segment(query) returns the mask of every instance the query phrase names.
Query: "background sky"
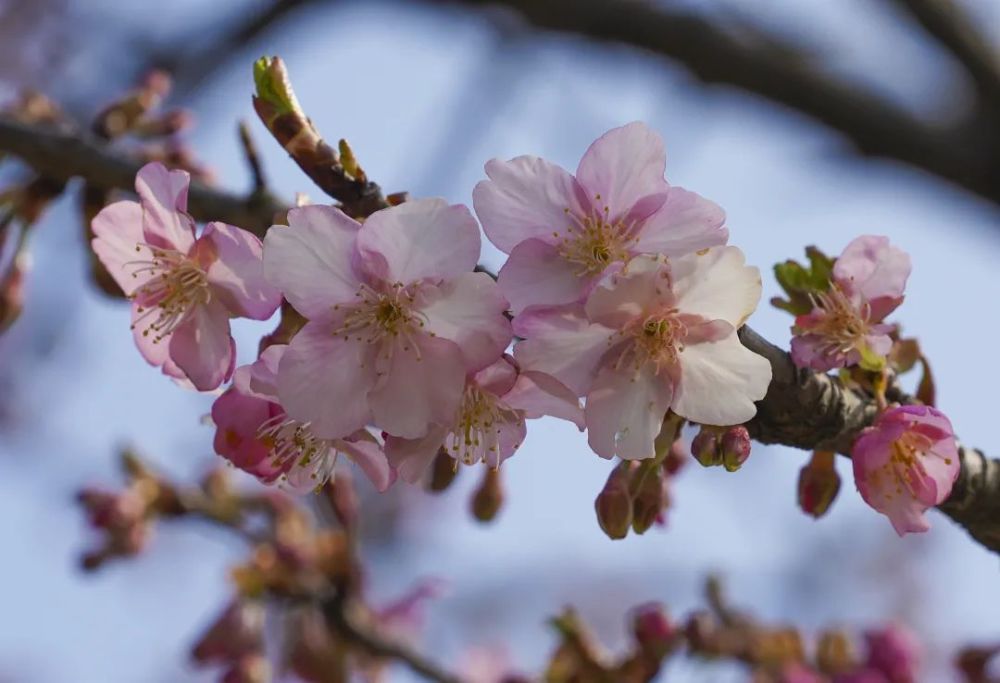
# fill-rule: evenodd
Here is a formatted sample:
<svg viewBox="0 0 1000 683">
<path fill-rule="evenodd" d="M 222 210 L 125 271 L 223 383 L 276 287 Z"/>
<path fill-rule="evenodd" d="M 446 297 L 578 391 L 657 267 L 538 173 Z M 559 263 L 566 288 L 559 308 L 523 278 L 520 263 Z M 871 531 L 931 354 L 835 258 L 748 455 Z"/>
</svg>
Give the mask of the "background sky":
<svg viewBox="0 0 1000 683">
<path fill-rule="evenodd" d="M 996 441 L 995 383 L 1000 222 L 996 209 L 907 168 L 854 160 L 835 137 L 799 117 L 734 92 L 701 90 L 685 73 L 624 50 L 505 34 L 467 14 L 374 2 L 310 10 L 230 61 L 182 101 L 198 116 L 191 142 L 227 188 L 244 191 L 250 184 L 234 131 L 239 118 L 251 119 L 272 188 L 287 198 L 299 190 L 324 199 L 254 119 L 250 105 L 252 60 L 263 53 L 280 54 L 287 62 L 301 102 L 325 136 L 348 138 L 368 173 L 386 189 L 468 203 L 486 159 L 533 152 L 572 170 L 590 142 L 608 129 L 638 119 L 652 125 L 667 141 L 669 182 L 697 191 L 725 207 L 732 241 L 764 272 L 764 298 L 751 324 L 775 343 L 787 345 L 790 318 L 765 302 L 778 291 L 769 267 L 814 243 L 833 255 L 860 233 L 886 234 L 913 257 L 906 304 L 894 315 L 928 352 L 937 378 L 939 406 L 950 415 L 962 441 L 990 450 Z M 610 469 L 571 426 L 546 419 L 531 424 L 525 446 L 504 467 L 508 501 L 494 524 L 477 524 L 466 513 L 468 492 L 478 478 L 468 471 L 440 498 L 401 485 L 376 505 L 366 550 L 375 598 L 392 599 L 421 577 L 441 577 L 451 588 L 429 608 L 425 650 L 453 667 L 474 647 L 506 648 L 515 667 L 535 673 L 554 645 L 544 620 L 568 604 L 576 605 L 610 647 L 624 644 L 624 616 L 630 607 L 649 600 L 665 601 L 677 615 L 699 604 L 704 574 L 720 571 L 735 602 L 768 619 L 816 629 L 828 624 L 867 626 L 892 618 L 904 619 L 929 643 L 927 680 L 952 680 L 946 660 L 959 644 L 1000 638 L 1000 563 L 941 515 L 931 512 L 931 532 L 897 539 L 887 520 L 865 506 L 853 487 L 848 461 L 838 463 L 845 484 L 830 514 L 819 522 L 800 514 L 795 503 L 795 479 L 808 454 L 786 448 L 757 446 L 739 473 L 688 467 L 678 479 L 668 527 L 613 543 L 599 531 L 592 503 Z M 142 557 L 84 576 L 75 567 L 88 536 L 71 496 L 83 484 L 117 485 L 115 448 L 131 442 L 167 473 L 190 481 L 214 463 L 210 429 L 201 423 L 213 399 L 180 390 L 143 362 L 130 339 L 126 306 L 103 298 L 85 279 L 81 231 L 72 201 L 63 201 L 37 230 L 27 310 L 15 329 L 0 339 L 0 663 L 0 682 L 149 683 L 210 680 L 187 667 L 187 649 L 226 600 L 226 568 L 241 557 L 241 544 L 221 532 L 192 524 L 158 527 L 156 540 Z M 807 39 L 831 68 L 883 86 L 894 97 L 916 106 L 965 93 L 939 89 L 951 67 L 933 57 L 879 1 L 772 0 L 753 4 L 754 18 Z M 104 1 L 60 10 L 100 25 L 82 61 L 52 86 L 75 96 L 85 78 L 97 103 L 114 97 L 99 75 L 127 56 L 109 49 L 113 37 L 151 29 L 144 4 Z M 738 672 L 678 661 L 668 671 L 674 681 L 740 681 Z M 241 361 L 249 361 L 268 322 L 236 324 Z M 188 0 L 163 11 L 161 32 L 206 9 Z M 974 5 L 984 25 L 1000 27 L 1000 7 L 986 0 Z M 483 260 L 496 268 L 501 255 L 486 245 Z"/>
</svg>

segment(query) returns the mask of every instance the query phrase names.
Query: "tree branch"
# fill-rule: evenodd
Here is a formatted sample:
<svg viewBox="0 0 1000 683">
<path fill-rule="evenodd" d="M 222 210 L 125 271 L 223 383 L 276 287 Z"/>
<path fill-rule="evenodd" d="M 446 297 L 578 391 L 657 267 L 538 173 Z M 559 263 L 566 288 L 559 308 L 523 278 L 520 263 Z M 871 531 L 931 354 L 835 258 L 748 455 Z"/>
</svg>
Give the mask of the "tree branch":
<svg viewBox="0 0 1000 683">
<path fill-rule="evenodd" d="M 427 0 L 439 4 L 458 4 L 476 7 L 505 7 L 536 28 L 637 48 L 676 61 L 705 83 L 735 86 L 802 113 L 841 133 L 862 154 L 904 162 L 940 177 L 1000 205 L 1000 151 L 992 133 L 994 125 L 975 117 L 953 127 L 937 126 L 923 120 L 859 84 L 845 81 L 819 68 L 799 46 L 781 38 L 746 28 L 736 35 L 697 15 L 661 4 L 628 0 Z"/>
<path fill-rule="evenodd" d="M 798 448 L 831 450 L 847 455 L 857 434 L 874 419 L 876 412 L 875 400 L 846 389 L 834 376 L 796 368 L 788 354 L 747 327 L 740 330 L 740 338 L 746 347 L 768 359 L 772 366 L 773 378 L 766 397 L 759 403 L 757 416 L 748 425 L 752 437 L 763 443 L 782 444 Z M 16 155 L 42 175 L 65 181 L 80 175 L 90 184 L 104 188 L 131 191 L 140 162 L 120 156 L 84 133 L 67 133 L 48 127 L 20 123 L 0 114 L 0 151 Z M 961 471 L 950 498 L 938 507 L 989 550 L 1000 553 L 1000 461 L 986 458 L 981 452 L 963 447 L 961 451 Z M 193 181 L 189 194 L 189 210 L 199 221 L 220 220 L 252 229 L 260 236 L 271 223 L 275 213 L 288 208 L 270 196 L 245 198 L 212 189 Z"/>
</svg>

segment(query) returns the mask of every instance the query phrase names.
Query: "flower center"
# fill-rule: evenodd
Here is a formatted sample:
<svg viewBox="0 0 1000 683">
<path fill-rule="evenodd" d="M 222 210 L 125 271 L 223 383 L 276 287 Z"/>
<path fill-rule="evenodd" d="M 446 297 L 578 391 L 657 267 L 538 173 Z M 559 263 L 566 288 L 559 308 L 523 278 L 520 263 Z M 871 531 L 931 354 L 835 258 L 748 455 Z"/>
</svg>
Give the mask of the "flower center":
<svg viewBox="0 0 1000 683">
<path fill-rule="evenodd" d="M 845 354 L 861 345 L 870 327 L 870 306 L 866 302 L 859 310 L 835 283 L 832 283 L 830 289 L 826 292 L 815 293 L 810 295 L 814 305 L 823 311 L 823 315 L 812 332 L 824 338 L 823 346 L 828 354 Z"/>
<path fill-rule="evenodd" d="M 305 473 L 315 484 L 318 489 L 332 476 L 337 459 L 338 451 L 330 440 L 318 438 L 311 431 L 310 424 L 297 421 L 282 414 L 272 418 L 261 425 L 257 432 L 257 438 L 270 449 L 272 465 L 276 469 L 282 471 L 282 478 L 287 479 L 290 471 L 294 469 Z"/>
<path fill-rule="evenodd" d="M 157 343 L 169 335 L 184 321 L 195 307 L 210 302 L 211 292 L 205 271 L 186 255 L 176 250 L 159 248 L 146 244 L 136 244 L 136 251 L 140 253 L 146 248 L 150 253 L 149 259 L 131 261 L 125 265 L 136 266 L 131 275 L 137 278 L 142 273 L 150 274 L 149 279 L 135 291 L 131 298 L 140 301 L 136 312 L 140 314 L 133 323 L 131 327 L 143 326 L 142 336 L 153 336 L 153 343 Z"/>
<path fill-rule="evenodd" d="M 602 210 L 593 210 L 590 215 L 579 216 L 567 208 L 563 210 L 571 222 L 562 232 L 558 231 L 552 232 L 557 242 L 556 247 L 560 256 L 576 267 L 578 276 L 594 275 L 604 271 L 607 266 L 615 262 L 628 260 L 629 248 L 638 238 L 634 234 L 635 223 L 622 220 L 612 221 L 608 217 L 609 207 L 605 206 Z M 600 194 L 595 198 L 600 201 Z"/>
<path fill-rule="evenodd" d="M 470 465 L 480 461 L 488 461 L 492 455 L 494 460 L 500 456 L 500 438 L 503 424 L 507 422 L 516 422 L 519 418 L 518 413 L 500 402 L 496 395 L 473 385 L 468 385 L 463 396 L 463 400 L 451 432 L 445 439 L 444 446 L 447 451 L 455 460 Z"/>
<path fill-rule="evenodd" d="M 339 326 L 332 331 L 335 336 L 342 336 L 346 339 L 353 335 L 357 340 L 372 344 L 401 337 L 407 342 L 403 349 L 415 348 L 419 357 L 419 351 L 413 341 L 413 336 L 425 326 L 425 317 L 418 311 L 414 310 L 415 295 L 411 287 L 406 287 L 400 282 L 386 286 L 382 292 L 366 284 L 362 284 L 356 292 L 359 303 L 345 305 L 350 307 L 345 313 Z M 334 312 L 346 306 L 339 304 L 334 306 Z"/>
<path fill-rule="evenodd" d="M 614 345 L 624 339 L 627 344 L 616 362 L 616 370 L 631 365 L 637 375 L 647 363 L 653 363 L 657 373 L 678 363 L 679 354 L 684 351 L 684 342 L 688 335 L 688 327 L 678 314 L 678 310 L 673 308 L 635 319 L 609 338 L 609 345 Z"/>
</svg>

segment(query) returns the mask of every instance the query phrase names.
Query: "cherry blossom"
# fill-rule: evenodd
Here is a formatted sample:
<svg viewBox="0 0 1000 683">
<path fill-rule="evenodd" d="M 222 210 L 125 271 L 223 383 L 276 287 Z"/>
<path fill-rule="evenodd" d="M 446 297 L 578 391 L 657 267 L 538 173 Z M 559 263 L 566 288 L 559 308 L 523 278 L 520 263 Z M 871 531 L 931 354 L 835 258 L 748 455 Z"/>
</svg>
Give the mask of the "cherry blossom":
<svg viewBox="0 0 1000 683">
<path fill-rule="evenodd" d="M 852 454 L 855 482 L 863 498 L 871 507 L 887 516 L 898 534 L 927 531 L 929 526 L 923 512 L 947 499 L 960 468 L 958 449 L 950 421 L 943 413 L 929 406 L 915 405 L 892 408 L 881 414 L 872 426 L 863 431 L 853 445 Z"/>
<path fill-rule="evenodd" d="M 441 450 L 459 462 L 469 465 L 482 461 L 494 469 L 516 452 L 526 436 L 525 419 L 550 415 L 572 421 L 582 430 L 584 426 L 582 410 L 575 394 L 552 377 L 540 373 L 519 372 L 512 358 L 505 356 L 467 379 L 461 403 L 450 422 L 432 428 L 424 438 L 412 440 L 388 437 L 386 441 L 386 454 L 404 480 L 414 482 L 419 480 Z"/>
<path fill-rule="evenodd" d="M 276 376 L 281 357 L 288 347 L 284 345 L 273 345 L 265 350 L 254 364 L 237 368 L 233 385 L 214 402 L 212 409 L 212 418 L 217 428 L 214 444 L 217 453 L 264 483 L 280 482 L 295 490 L 312 490 L 322 485 L 333 476 L 338 457 L 341 453 L 361 467 L 377 489 L 385 491 L 395 477 L 378 442 L 368 431 L 360 430 L 344 439 L 325 439 L 316 436 L 310 425 L 289 417 L 277 401 Z"/>
<path fill-rule="evenodd" d="M 367 219 L 363 226 L 333 207 L 307 206 L 289 211 L 289 226 L 272 226 L 265 239 L 264 259 L 266 276 L 309 321 L 292 340 L 279 368 L 277 386 L 282 405 L 296 419 L 309 423 L 316 434 L 325 438 L 344 437 L 372 423 L 395 437 L 424 438 L 433 424 L 448 424 L 462 401 L 465 373 L 478 371 L 497 360 L 511 340 L 510 324 L 503 314 L 508 306 L 489 275 L 472 272 L 480 253 L 479 229 L 468 208 L 426 198 L 379 211 Z"/>
<path fill-rule="evenodd" d="M 648 256 L 635 257 L 624 271 L 607 276 L 595 289 L 584 306 L 526 311 L 515 319 L 515 333 L 526 339 L 515 347 L 515 357 L 525 370 L 549 373 L 586 400 L 585 417 L 591 447 L 601 456 L 640 459 L 654 456 L 653 443 L 668 409 L 691 421 L 712 425 L 730 425 L 745 422 L 755 415 L 754 401 L 764 397 L 772 375 L 768 361 L 744 348 L 735 333 L 757 306 L 762 288 L 758 269 L 746 266 L 743 254 L 737 247 L 720 247 L 670 260 Z"/>
<path fill-rule="evenodd" d="M 484 166 L 489 179 L 479 183 L 473 193 L 475 209 L 491 242 L 510 257 L 499 273 L 499 284 L 515 315 L 530 306 L 562 305 L 580 301 L 610 267 L 619 266 L 637 254 L 654 253 L 672 257 L 727 243 L 724 211 L 714 203 L 679 187 L 672 187 L 664 180 L 665 154 L 662 138 L 640 121 L 607 132 L 592 144 L 581 160 L 575 176 L 556 165 L 535 156 L 521 156 L 506 162 L 494 159 Z"/>
<path fill-rule="evenodd" d="M 110 274 L 132 302 L 132 328 L 136 344 L 146 360 L 172 377 L 189 381 L 194 388 L 204 391 L 215 389 L 231 376 L 235 363 L 234 342 L 230 333 L 230 317 L 268 320 L 280 303 L 280 294 L 263 279 L 261 242 L 252 234 L 234 226 L 218 222 L 209 223 L 197 238 L 193 219 L 186 213 L 189 173 L 177 170 L 169 171 L 159 163 L 149 163 L 140 170 L 135 181 L 140 202 L 122 201 L 107 206 L 93 219 L 93 249 Z"/>
<path fill-rule="evenodd" d="M 869 369 L 879 369 L 892 346 L 889 334 L 893 326 L 881 322 L 902 303 L 905 285 L 911 269 L 909 256 L 903 251 L 890 245 L 887 237 L 861 236 L 849 243 L 834 265 L 829 290 L 813 294 L 815 307 L 811 312 L 796 318 L 791 347 L 792 358 L 797 365 L 823 371 L 862 364 Z"/>
</svg>

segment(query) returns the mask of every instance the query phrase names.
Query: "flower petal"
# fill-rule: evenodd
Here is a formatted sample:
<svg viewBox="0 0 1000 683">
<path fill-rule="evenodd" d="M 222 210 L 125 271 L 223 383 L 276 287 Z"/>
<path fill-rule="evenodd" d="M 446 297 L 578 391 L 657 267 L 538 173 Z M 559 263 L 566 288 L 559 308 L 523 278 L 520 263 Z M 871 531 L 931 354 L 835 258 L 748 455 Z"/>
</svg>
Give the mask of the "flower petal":
<svg viewBox="0 0 1000 683">
<path fill-rule="evenodd" d="M 157 309 L 141 306 L 139 302 L 133 301 L 131 308 L 131 328 L 135 342 L 143 358 L 153 366 L 161 366 L 169 357 L 169 347 L 170 335 L 161 338 L 149 328 L 150 323 L 156 321 L 158 314 Z"/>
<path fill-rule="evenodd" d="M 585 305 L 586 314 L 591 321 L 616 329 L 647 312 L 657 311 L 673 307 L 675 299 L 671 289 L 671 272 L 666 262 L 653 256 L 641 256 L 632 260 L 625 271 L 610 274 L 603 279 L 589 296 Z"/>
<path fill-rule="evenodd" d="M 126 295 L 130 296 L 154 274 L 150 271 L 144 270 L 133 262 L 143 259 L 142 253 L 137 252 L 137 245 L 144 243 L 142 209 L 139 203 L 130 201 L 119 201 L 104 207 L 92 220 L 92 229 L 95 236 L 91 243 L 94 251 L 108 272 Z"/>
<path fill-rule="evenodd" d="M 342 438 L 362 428 L 371 421 L 371 411 L 366 399 L 367 393 L 375 383 L 375 369 L 371 354 L 371 347 L 366 341 L 332 335 L 331 331 L 337 325 L 329 320 L 310 321 L 295 335 L 281 359 L 278 368 L 278 393 L 282 405 L 291 417 L 303 422 L 310 422 L 313 433 L 322 438 Z"/>
<path fill-rule="evenodd" d="M 593 279 L 579 276 L 575 267 L 559 255 L 555 247 L 539 239 L 527 239 L 513 248 L 509 257 L 499 272 L 497 283 L 510 304 L 511 311 L 516 315 L 530 306 L 550 306 L 573 303 L 582 300 Z"/>
<path fill-rule="evenodd" d="M 834 279 L 849 292 L 859 294 L 866 301 L 882 298 L 897 299 L 902 297 L 911 268 L 910 256 L 900 249 L 891 245 L 887 237 L 881 236 L 863 235 L 850 242 L 835 262 L 833 270 Z"/>
<path fill-rule="evenodd" d="M 422 289 L 426 297 L 419 310 L 426 319 L 424 330 L 456 343 L 466 361 L 466 370 L 470 372 L 478 371 L 496 361 L 512 340 L 511 324 L 504 315 L 508 304 L 501 295 L 495 282 L 485 273 L 466 272 L 438 286 L 429 286 Z"/>
<path fill-rule="evenodd" d="M 643 222 L 637 243 L 632 248 L 635 253 L 651 253 L 674 257 L 690 254 L 706 248 L 725 245 L 728 239 L 728 229 L 724 227 L 725 213 L 721 207 L 697 194 L 678 187 L 671 187 L 665 203 Z"/>
<path fill-rule="evenodd" d="M 490 180 L 481 181 L 473 190 L 473 203 L 487 237 L 500 251 L 510 254 L 516 245 L 527 239 L 551 241 L 553 232 L 571 224 L 566 212 L 579 216 L 587 213 L 581 201 L 584 193 L 574 177 L 561 167 L 535 156 L 520 156 L 505 162 L 494 158 L 485 164 L 485 170 Z"/>
<path fill-rule="evenodd" d="M 287 468 L 276 466 L 268 446 L 257 437 L 258 429 L 281 410 L 276 404 L 243 393 L 234 385 L 214 401 L 211 411 L 212 419 L 216 426 L 214 441 L 214 451 L 238 468 L 245 471 L 266 483 L 274 482 Z"/>
<path fill-rule="evenodd" d="M 426 436 L 416 439 L 405 439 L 389 436 L 386 440 L 386 454 L 390 463 L 396 470 L 401 478 L 409 483 L 416 483 L 420 481 L 438 453 L 448 432 L 448 427 L 434 426 L 428 432 Z"/>
<path fill-rule="evenodd" d="M 190 174 L 182 170 L 169 170 L 159 162 L 151 162 L 142 167 L 137 174 L 135 185 L 143 211 L 143 223 L 144 241 L 154 246 L 174 249 L 186 255 L 195 240 L 195 224 L 186 212 L 188 187 L 190 182 Z"/>
<path fill-rule="evenodd" d="M 248 391 L 278 403 L 278 370 L 280 361 L 289 346 L 284 344 L 274 344 L 265 349 L 254 363 L 247 367 L 246 387 Z"/>
<path fill-rule="evenodd" d="M 420 334 L 411 341 L 398 338 L 391 342 L 393 348 L 382 350 L 376 362 L 381 379 L 368 395 L 376 425 L 391 435 L 411 439 L 425 436 L 433 424 L 451 424 L 460 405 L 465 383 L 465 367 L 455 359 L 460 356 L 460 348 L 452 341 Z"/>
<path fill-rule="evenodd" d="M 674 394 L 674 386 L 665 373 L 659 375 L 650 363 L 637 372 L 630 366 L 620 370 L 610 366 L 602 367 L 587 398 L 585 413 L 589 444 L 596 453 L 606 458 L 617 456 L 627 460 L 645 459 L 655 456 L 654 440 L 659 433 Z"/>
<path fill-rule="evenodd" d="M 756 267 L 746 266 L 743 252 L 738 247 L 729 246 L 712 248 L 701 254 L 694 254 L 670 260 L 674 292 L 680 312 L 694 314 L 710 320 L 718 319 L 725 320 L 737 328 L 743 325 L 758 304 L 762 288 L 760 273 Z"/>
<path fill-rule="evenodd" d="M 175 329 L 169 340 L 169 351 L 170 357 L 199 391 L 209 391 L 218 387 L 232 375 L 235 356 L 227 310 L 216 298 L 207 303 L 194 307 L 186 320 Z"/>
<path fill-rule="evenodd" d="M 679 356 L 680 378 L 673 401 L 672 409 L 686 419 L 703 424 L 725 426 L 745 423 L 757 413 L 754 402 L 764 398 L 772 376 L 770 363 L 764 358 L 746 349 L 740 342 L 735 332 L 722 339 L 687 345 Z"/>
<path fill-rule="evenodd" d="M 378 491 L 383 492 L 391 485 L 395 478 L 395 473 L 391 467 L 381 446 L 373 440 L 365 439 L 355 440 L 338 440 L 336 444 L 337 448 L 359 466 Z"/>
<path fill-rule="evenodd" d="M 336 304 L 353 301 L 360 283 L 352 264 L 359 224 L 339 210 L 329 206 L 311 205 L 290 210 L 288 216 L 289 226 L 272 226 L 265 236 L 263 254 L 264 275 L 270 284 L 279 290 L 297 311 L 308 318 L 318 318 L 328 314 Z"/>
<path fill-rule="evenodd" d="M 514 346 L 514 357 L 524 371 L 536 371 L 548 374 L 560 381 L 581 397 L 587 393 L 596 374 L 599 360 L 609 349 L 615 331 L 598 324 L 590 324 L 578 308 L 570 309 L 540 309 L 527 311 L 516 317 L 513 325 L 515 334 L 525 339 Z"/>
<path fill-rule="evenodd" d="M 528 419 L 550 416 L 564 419 L 573 423 L 582 431 L 585 427 L 584 415 L 578 398 L 570 389 L 554 378 L 546 374 L 538 372 L 527 371 L 521 373 L 511 389 L 503 395 L 501 400 L 511 408 L 523 411 Z"/>
<path fill-rule="evenodd" d="M 612 220 L 617 220 L 632 212 L 633 207 L 642 199 L 648 196 L 666 193 L 669 187 L 664 178 L 666 156 L 662 139 L 657 133 L 641 122 L 635 122 L 610 130 L 595 141 L 588 149 L 581 160 L 576 175 L 577 179 L 586 190 L 588 197 L 598 209 L 607 206 Z"/>
<path fill-rule="evenodd" d="M 207 277 L 215 292 L 230 311 L 234 317 L 245 317 L 256 320 L 268 320 L 281 303 L 281 293 L 264 278 L 261 241 L 251 233 L 235 226 L 213 221 L 207 225 L 197 243 L 210 243 L 215 257 L 207 267 Z"/>
<path fill-rule="evenodd" d="M 481 246 L 481 240 L 478 225 L 468 208 L 462 205 L 449 205 L 443 199 L 432 198 L 411 201 L 376 212 L 366 220 L 358 235 L 358 250 L 366 265 L 366 269 L 383 280 L 407 284 L 426 279 L 449 279 L 473 270 L 478 262 Z"/>
</svg>

